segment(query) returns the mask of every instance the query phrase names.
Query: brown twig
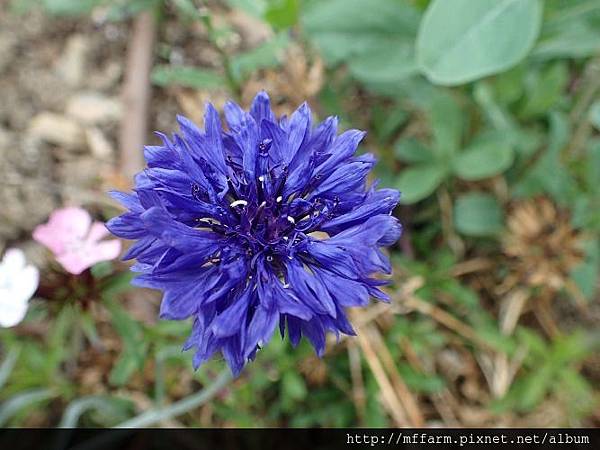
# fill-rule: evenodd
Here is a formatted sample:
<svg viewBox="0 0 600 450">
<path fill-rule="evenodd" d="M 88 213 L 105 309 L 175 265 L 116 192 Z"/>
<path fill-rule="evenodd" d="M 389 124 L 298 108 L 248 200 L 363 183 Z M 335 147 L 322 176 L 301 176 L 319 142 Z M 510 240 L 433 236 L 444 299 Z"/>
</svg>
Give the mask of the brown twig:
<svg viewBox="0 0 600 450">
<path fill-rule="evenodd" d="M 392 355 L 376 327 L 371 326 L 366 330 L 384 366 L 387 370 L 391 380 L 406 412 L 412 427 L 424 427 L 424 418 L 417 401 L 404 381 L 397 368 L 396 364 Z"/>
<path fill-rule="evenodd" d="M 403 427 L 408 427 L 409 423 L 404 409 L 380 361 L 375 352 L 367 335 L 360 330 L 357 332 L 357 338 L 366 360 L 381 391 L 383 402 L 393 419 L 396 426 Z"/>
<path fill-rule="evenodd" d="M 151 90 L 150 79 L 150 72 L 152 67 L 153 51 L 156 32 L 156 22 L 154 11 L 146 11 L 139 14 L 134 20 L 132 35 L 128 49 L 125 78 L 122 94 L 124 109 L 120 133 L 120 167 L 123 174 L 130 179 L 136 173 L 143 168 L 143 154 L 142 150 L 147 134 L 148 110 Z"/>
</svg>

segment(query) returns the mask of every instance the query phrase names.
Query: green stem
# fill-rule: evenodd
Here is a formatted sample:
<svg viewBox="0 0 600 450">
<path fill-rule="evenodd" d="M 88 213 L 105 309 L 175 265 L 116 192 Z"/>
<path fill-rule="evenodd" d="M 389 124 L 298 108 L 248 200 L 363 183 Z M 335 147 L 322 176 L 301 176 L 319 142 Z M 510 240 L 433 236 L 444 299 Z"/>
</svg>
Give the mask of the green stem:
<svg viewBox="0 0 600 450">
<path fill-rule="evenodd" d="M 211 399 L 233 379 L 228 369 L 225 369 L 212 384 L 198 392 L 168 406 L 163 408 L 159 408 L 151 409 L 140 415 L 132 419 L 126 421 L 116 426 L 116 428 L 132 428 L 147 427 L 165 420 L 181 415 L 199 407 L 207 402 Z"/>
</svg>

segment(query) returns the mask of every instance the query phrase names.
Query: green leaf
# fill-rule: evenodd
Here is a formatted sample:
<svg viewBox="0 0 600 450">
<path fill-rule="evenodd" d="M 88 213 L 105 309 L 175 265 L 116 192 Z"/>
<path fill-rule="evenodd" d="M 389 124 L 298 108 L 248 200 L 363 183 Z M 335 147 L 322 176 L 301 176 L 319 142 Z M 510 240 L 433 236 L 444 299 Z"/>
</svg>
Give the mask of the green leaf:
<svg viewBox="0 0 600 450">
<path fill-rule="evenodd" d="M 417 65 L 414 59 L 412 43 L 407 42 L 405 45 L 399 45 L 392 47 L 381 47 L 361 56 L 360 58 L 353 59 L 349 61 L 349 67 L 350 71 L 357 79 L 367 83 L 395 83 L 418 73 Z"/>
<path fill-rule="evenodd" d="M 4 359 L 0 365 L 0 390 L 4 386 L 6 382 L 9 378 L 14 368 L 18 358 L 21 351 L 21 345 L 10 348 Z"/>
<path fill-rule="evenodd" d="M 464 127 L 462 111 L 456 101 L 449 95 L 445 93 L 441 93 L 434 96 L 431 103 L 429 111 L 434 142 L 433 149 L 443 160 L 447 160 L 449 156 L 456 152 L 460 146 L 461 139 Z"/>
<path fill-rule="evenodd" d="M 401 107 L 396 107 L 392 109 L 375 107 L 372 112 L 372 116 L 371 123 L 375 130 L 379 142 L 385 142 L 401 127 L 408 121 L 409 115 L 407 111 Z"/>
<path fill-rule="evenodd" d="M 532 51 L 532 57 L 539 59 L 576 58 L 580 58 L 590 56 L 596 53 L 600 48 L 600 31 L 592 25 L 580 22 L 564 26 L 555 32 L 549 32 L 547 36 L 544 36 Z"/>
<path fill-rule="evenodd" d="M 459 85 L 489 75 L 504 71 L 515 65 L 525 57 L 532 47 L 540 29 L 542 14 L 542 6 L 540 0 L 432 0 L 420 25 L 416 45 L 417 64 L 431 82 L 444 85 Z"/>
<path fill-rule="evenodd" d="M 527 91 L 528 92 L 525 103 L 521 109 L 520 116 L 524 118 L 530 118 L 546 114 L 559 99 L 567 84 L 569 75 L 566 64 L 562 62 L 558 62 L 548 67 L 540 73 L 532 72 L 526 81 Z"/>
<path fill-rule="evenodd" d="M 90 395 L 78 398 L 66 406 L 61 420 L 58 426 L 60 428 L 73 428 L 77 427 L 80 417 L 90 410 L 94 410 L 100 413 L 106 418 L 110 418 L 112 423 L 118 422 L 124 419 L 124 414 L 131 405 L 129 401 L 121 398 L 105 396 Z"/>
<path fill-rule="evenodd" d="M 401 161 L 412 163 L 421 163 L 432 162 L 434 158 L 432 151 L 416 139 L 412 138 L 399 140 L 394 147 L 394 155 Z"/>
<path fill-rule="evenodd" d="M 161 86 L 168 86 L 175 85 L 197 89 L 214 89 L 226 86 L 225 78 L 213 71 L 191 67 L 175 67 L 167 65 L 161 65 L 156 67 L 152 70 L 151 79 L 154 84 Z"/>
<path fill-rule="evenodd" d="M 87 15 L 95 7 L 106 1 L 104 0 L 43 0 L 43 6 L 45 10 L 54 15 L 75 16 Z"/>
<path fill-rule="evenodd" d="M 590 239 L 584 243 L 585 260 L 573 269 L 570 274 L 571 279 L 575 282 L 582 293 L 587 299 L 592 299 L 596 292 L 600 275 L 600 240 L 596 239 Z"/>
<path fill-rule="evenodd" d="M 589 119 L 592 124 L 596 129 L 600 131 L 600 100 L 597 100 L 591 105 L 589 113 Z"/>
<path fill-rule="evenodd" d="M 600 3 L 596 0 L 579 0 L 559 1 L 548 0 L 545 5 L 545 19 L 539 40 L 532 52 L 532 56 L 536 59 L 579 58 L 594 55 L 600 48 L 600 30 L 594 20 L 600 18 Z"/>
<path fill-rule="evenodd" d="M 437 165 L 427 165 L 421 164 L 406 169 L 402 172 L 398 179 L 395 187 L 401 192 L 401 203 L 406 204 L 411 204 L 423 199 L 432 194 L 444 179 L 447 172 L 445 168 Z"/>
<path fill-rule="evenodd" d="M 36 389 L 33 389 L 21 392 L 4 402 L 0 407 L 0 426 L 4 426 L 10 419 L 23 410 L 30 408 L 35 404 L 45 401 L 55 396 L 56 394 L 52 389 L 44 388 L 40 388 Z"/>
<path fill-rule="evenodd" d="M 264 16 L 268 23 L 276 29 L 281 30 L 295 25 L 298 19 L 299 11 L 299 0 L 270 0 L 266 10 Z"/>
<path fill-rule="evenodd" d="M 501 207 L 492 195 L 480 192 L 472 192 L 459 196 L 454 206 L 454 221 L 456 229 L 461 233 L 471 236 L 492 236 L 498 234 L 502 229 L 503 215 Z"/>
<path fill-rule="evenodd" d="M 453 164 L 454 173 L 461 178 L 468 180 L 478 180 L 490 177 L 501 173 L 510 167 L 514 159 L 514 149 L 504 140 L 497 139 L 493 140 L 485 140 L 479 143 L 475 143 L 455 157 Z"/>
<path fill-rule="evenodd" d="M 354 77 L 366 83 L 392 83 L 400 81 L 416 73 L 416 66 L 413 53 L 414 41 L 420 16 L 419 12 L 407 2 L 401 2 L 394 0 L 333 0 L 313 2 L 306 8 L 302 17 L 303 27 L 310 39 L 314 41 L 321 51 L 324 58 L 330 64 L 348 63 L 350 71 Z"/>
<path fill-rule="evenodd" d="M 117 362 L 110 373 L 109 382 L 114 385 L 120 386 L 124 385 L 135 372 L 141 370 L 145 362 L 148 344 L 144 339 L 144 334 L 141 325 L 129 316 L 116 302 L 105 299 L 104 303 L 111 314 L 111 322 L 122 339 L 123 345 L 123 350 Z"/>
<path fill-rule="evenodd" d="M 98 263 L 91 267 L 91 273 L 94 278 L 99 279 L 103 278 L 111 274 L 113 269 L 111 263 L 107 261 L 102 262 Z"/>
<path fill-rule="evenodd" d="M 567 144 L 570 137 L 570 125 L 567 117 L 563 113 L 551 112 L 549 116 L 550 125 L 548 135 L 548 145 L 545 151 L 541 156 L 513 188 L 514 195 L 520 197 L 548 194 L 557 201 L 566 203 L 576 188 L 574 179 L 561 158 L 562 150 Z"/>
<path fill-rule="evenodd" d="M 282 381 L 282 385 L 283 395 L 292 400 L 302 400 L 306 397 L 307 393 L 307 389 L 303 378 L 294 371 L 287 371 L 283 374 Z"/>
<path fill-rule="evenodd" d="M 402 377 L 410 389 L 416 392 L 421 393 L 431 394 L 439 392 L 445 387 L 445 381 L 443 377 L 435 374 L 426 374 L 415 371 L 409 364 L 402 364 L 398 367 Z"/>
<path fill-rule="evenodd" d="M 280 61 L 282 51 L 289 43 L 289 36 L 285 33 L 280 33 L 269 41 L 247 52 L 237 55 L 231 59 L 231 65 L 234 76 L 240 83 L 246 77 L 258 69 L 273 67 L 277 65 Z"/>
</svg>

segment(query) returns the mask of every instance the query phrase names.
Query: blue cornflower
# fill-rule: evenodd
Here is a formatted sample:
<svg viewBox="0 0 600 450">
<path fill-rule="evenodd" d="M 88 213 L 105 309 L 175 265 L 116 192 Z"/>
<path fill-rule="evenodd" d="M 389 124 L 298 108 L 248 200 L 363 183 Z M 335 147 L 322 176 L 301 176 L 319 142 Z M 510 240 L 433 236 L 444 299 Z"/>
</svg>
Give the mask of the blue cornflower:
<svg viewBox="0 0 600 450">
<path fill-rule="evenodd" d="M 185 117 L 177 117 L 181 132 L 171 138 L 159 133 L 164 145 L 145 147 L 146 169 L 136 176 L 134 193 L 112 193 L 129 211 L 107 223 L 114 235 L 136 241 L 123 258 L 138 260 L 131 269 L 141 273 L 134 281 L 136 285 L 159 289 L 164 292 L 160 313 L 161 318 L 175 320 L 193 318 L 193 330 L 183 349 L 195 349 L 193 364 L 195 369 L 219 350 L 235 375 L 270 340 L 278 324 L 283 338 L 286 329 L 294 347 L 303 335 L 308 338 L 319 356 L 324 353 L 326 332 L 355 334 L 345 312 L 346 307 L 366 306 L 370 296 L 387 301 L 386 295 L 377 288 L 386 282 L 373 276 L 379 272 L 390 273 L 391 265 L 379 247 L 392 245 L 400 237 L 401 225 L 391 214 L 400 197 L 398 191 L 366 186 L 368 174 L 376 161 L 372 154 L 353 156 L 365 133 L 353 129 L 337 135 L 337 118 L 331 117 L 312 128 L 310 108 L 305 103 L 289 117 L 275 118 L 266 92 L 256 95 L 249 113 L 230 101 L 224 108 L 228 131 L 223 131 L 218 113 L 210 103 L 206 107 L 204 132 Z"/>
</svg>

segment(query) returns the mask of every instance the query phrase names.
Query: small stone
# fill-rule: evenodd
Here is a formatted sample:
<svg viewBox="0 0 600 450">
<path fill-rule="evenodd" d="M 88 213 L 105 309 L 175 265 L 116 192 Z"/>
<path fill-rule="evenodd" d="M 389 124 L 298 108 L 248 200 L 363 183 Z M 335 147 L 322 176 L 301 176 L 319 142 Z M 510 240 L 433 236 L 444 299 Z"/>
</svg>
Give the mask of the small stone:
<svg viewBox="0 0 600 450">
<path fill-rule="evenodd" d="M 116 121 L 120 118 L 121 112 L 121 103 L 118 99 L 110 98 L 94 92 L 83 92 L 72 97 L 67 103 L 66 112 L 68 116 L 76 119 L 83 124 L 90 125 L 104 124 L 109 122 Z"/>
<path fill-rule="evenodd" d="M 88 145 L 93 156 L 103 160 L 110 160 L 114 152 L 113 147 L 104 134 L 101 130 L 95 127 L 90 128 L 86 129 L 86 137 Z"/>
<path fill-rule="evenodd" d="M 74 120 L 61 115 L 49 112 L 42 112 L 33 118 L 30 123 L 28 132 L 30 136 L 65 148 L 72 149 L 83 148 L 85 144 L 85 136 L 82 127 Z"/>
<path fill-rule="evenodd" d="M 73 87 L 80 86 L 84 80 L 85 72 L 85 57 L 89 50 L 89 42 L 88 38 L 80 34 L 75 34 L 69 38 L 63 52 L 56 65 L 56 70 L 59 76 L 68 84 Z"/>
</svg>

